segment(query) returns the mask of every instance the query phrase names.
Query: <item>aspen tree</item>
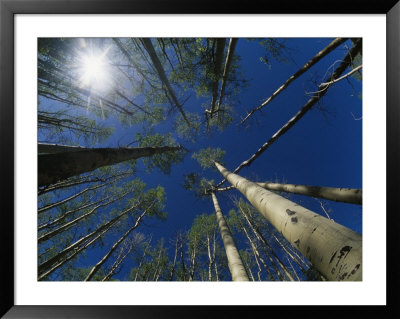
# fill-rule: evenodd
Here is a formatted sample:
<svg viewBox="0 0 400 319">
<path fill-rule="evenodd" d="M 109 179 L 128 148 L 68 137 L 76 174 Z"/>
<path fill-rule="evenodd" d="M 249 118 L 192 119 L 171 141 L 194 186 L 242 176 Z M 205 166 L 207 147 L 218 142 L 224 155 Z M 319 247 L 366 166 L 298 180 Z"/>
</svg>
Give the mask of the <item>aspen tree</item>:
<svg viewBox="0 0 400 319">
<path fill-rule="evenodd" d="M 231 273 L 233 281 L 249 281 L 246 271 L 241 259 L 237 248 L 233 238 L 224 218 L 215 194 L 216 193 L 211 193 L 212 198 L 214 205 L 216 213 L 217 220 L 227 256 L 229 269 Z"/>
<path fill-rule="evenodd" d="M 243 194 L 258 211 L 295 247 L 314 265 L 317 270 L 329 280 L 338 281 L 362 281 L 362 236 L 358 233 L 348 228 L 334 222 L 272 192 L 267 190 L 252 182 L 238 175 L 232 173 L 218 163 L 214 163 L 222 175 Z"/>
</svg>

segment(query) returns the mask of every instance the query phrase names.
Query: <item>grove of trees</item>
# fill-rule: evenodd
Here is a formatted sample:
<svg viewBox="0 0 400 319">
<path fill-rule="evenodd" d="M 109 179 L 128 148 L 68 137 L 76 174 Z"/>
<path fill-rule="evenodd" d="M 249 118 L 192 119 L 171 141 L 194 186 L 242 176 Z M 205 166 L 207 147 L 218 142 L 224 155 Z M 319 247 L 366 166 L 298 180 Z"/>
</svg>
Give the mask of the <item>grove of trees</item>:
<svg viewBox="0 0 400 319">
<path fill-rule="evenodd" d="M 38 38 L 38 281 L 358 281 L 362 280 L 362 235 L 361 124 L 362 40 L 346 38 L 326 39 L 230 38 Z"/>
</svg>

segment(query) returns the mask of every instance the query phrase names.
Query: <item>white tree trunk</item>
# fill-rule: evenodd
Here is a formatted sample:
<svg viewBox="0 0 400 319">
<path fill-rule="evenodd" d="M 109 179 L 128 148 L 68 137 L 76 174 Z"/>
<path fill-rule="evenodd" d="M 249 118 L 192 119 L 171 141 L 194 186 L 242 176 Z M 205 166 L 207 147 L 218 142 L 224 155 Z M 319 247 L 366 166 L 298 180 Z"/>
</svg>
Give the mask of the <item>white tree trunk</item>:
<svg viewBox="0 0 400 319">
<path fill-rule="evenodd" d="M 274 193 L 263 188 L 258 185 L 230 172 L 218 163 L 214 163 L 223 176 L 250 201 L 255 208 L 296 248 L 329 280 L 338 281 L 362 281 L 362 236 L 358 233 L 348 228 L 334 222 Z"/>
<path fill-rule="evenodd" d="M 301 68 L 294 74 L 282 85 L 268 98 L 259 106 L 251 110 L 247 115 L 241 122 L 241 124 L 243 123 L 255 112 L 266 106 L 269 103 L 280 93 L 289 86 L 289 84 L 309 69 L 316 63 L 336 48 L 347 40 L 346 38 L 335 38 L 329 45 L 319 52 L 312 58 Z"/>
<path fill-rule="evenodd" d="M 217 223 L 218 223 L 222 239 L 225 248 L 226 254 L 228 261 L 228 266 L 232 276 L 232 281 L 249 281 L 245 268 L 243 264 L 235 243 L 227 224 L 223 216 L 216 197 L 214 193 L 212 193 L 212 198 L 214 205 L 216 213 Z"/>
<path fill-rule="evenodd" d="M 300 185 L 290 184 L 270 183 L 256 183 L 260 186 L 269 190 L 279 191 L 297 194 L 315 197 L 322 198 L 334 201 L 341 202 L 356 204 L 362 204 L 362 190 L 360 189 L 343 188 L 327 187 L 314 186 Z"/>
</svg>

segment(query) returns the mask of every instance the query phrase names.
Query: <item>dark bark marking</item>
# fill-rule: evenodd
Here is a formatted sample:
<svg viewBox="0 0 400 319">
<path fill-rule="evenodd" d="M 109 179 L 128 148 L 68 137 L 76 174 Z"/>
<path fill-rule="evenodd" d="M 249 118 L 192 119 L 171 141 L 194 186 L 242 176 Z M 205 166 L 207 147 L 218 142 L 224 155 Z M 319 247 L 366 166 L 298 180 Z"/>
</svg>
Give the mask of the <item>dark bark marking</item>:
<svg viewBox="0 0 400 319">
<path fill-rule="evenodd" d="M 329 264 L 332 263 L 332 262 L 334 259 L 336 255 L 337 251 L 332 255 L 332 256 L 329 262 Z"/>
<path fill-rule="evenodd" d="M 286 213 L 290 216 L 295 214 L 297 212 L 293 211 L 289 210 L 291 209 L 286 209 Z"/>
<path fill-rule="evenodd" d="M 314 233 L 317 228 L 316 226 L 312 231 L 311 233 Z"/>
<path fill-rule="evenodd" d="M 308 245 L 306 252 L 307 253 L 309 253 L 310 249 L 310 247 Z"/>
<path fill-rule="evenodd" d="M 297 246 L 298 247 L 299 247 L 300 241 L 300 239 L 298 239 L 295 241 L 294 242 Z"/>
<path fill-rule="evenodd" d="M 342 248 L 339 253 L 341 254 L 338 256 L 338 260 L 336 264 L 337 267 L 339 263 L 341 259 L 342 258 L 346 258 L 348 254 L 352 248 L 353 247 L 347 246 L 346 246 L 342 247 Z"/>
<path fill-rule="evenodd" d="M 343 254 L 347 252 L 347 253 L 353 248 L 350 246 L 345 246 L 341 249 L 340 253 Z"/>
<path fill-rule="evenodd" d="M 334 274 L 335 272 L 335 267 L 333 267 L 331 271 L 331 274 Z"/>
<path fill-rule="evenodd" d="M 342 274 L 339 278 L 339 280 L 344 280 L 344 279 L 348 273 L 346 272 Z"/>
<path fill-rule="evenodd" d="M 360 268 L 360 264 L 357 264 L 354 268 L 350 273 L 348 276 L 348 278 L 356 273 L 356 271 Z"/>
<path fill-rule="evenodd" d="M 291 220 L 292 223 L 297 223 L 298 222 L 297 217 L 292 217 Z"/>
</svg>

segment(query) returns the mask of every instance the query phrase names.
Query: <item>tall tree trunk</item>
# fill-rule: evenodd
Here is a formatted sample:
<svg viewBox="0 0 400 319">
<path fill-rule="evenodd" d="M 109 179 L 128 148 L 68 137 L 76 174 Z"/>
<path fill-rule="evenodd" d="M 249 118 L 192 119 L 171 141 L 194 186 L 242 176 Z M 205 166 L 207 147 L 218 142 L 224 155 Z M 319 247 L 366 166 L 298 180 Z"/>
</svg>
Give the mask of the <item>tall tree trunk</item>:
<svg viewBox="0 0 400 319">
<path fill-rule="evenodd" d="M 125 233 L 112 247 L 104 257 L 92 268 L 87 276 L 84 281 L 89 281 L 97 272 L 100 268 L 107 260 L 111 255 L 132 231 L 138 227 L 143 218 L 147 213 L 150 208 L 154 205 L 154 201 L 136 220 L 135 224 L 129 229 Z"/>
<path fill-rule="evenodd" d="M 70 179 L 57 183 L 45 188 L 40 189 L 38 192 L 38 196 L 39 196 L 48 192 L 61 189 L 88 183 L 102 182 L 104 183 L 111 179 L 116 179 L 120 177 L 124 177 L 130 174 L 132 174 L 132 172 L 126 172 L 122 173 L 107 177 L 104 178 L 98 177 L 91 179 L 87 178 L 94 175 L 94 172 L 87 176 L 77 178 L 79 179 L 74 180 L 70 180 Z"/>
<path fill-rule="evenodd" d="M 292 271 L 296 277 L 298 282 L 299 280 L 300 282 L 300 279 L 295 269 L 290 261 L 289 257 L 287 255 L 286 258 L 292 270 Z"/>
<path fill-rule="evenodd" d="M 135 276 L 134 281 L 138 281 L 139 279 L 139 275 L 141 271 L 141 268 L 143 264 L 145 261 L 147 254 L 147 250 L 146 246 L 141 246 L 145 249 L 143 249 L 143 253 L 139 263 L 137 267 L 137 270 Z M 152 236 L 151 235 L 148 241 L 148 245 L 150 246 L 152 240 Z"/>
<path fill-rule="evenodd" d="M 267 182 L 256 182 L 256 184 L 266 189 L 274 191 L 284 192 L 297 194 L 330 200 L 338 202 L 342 202 L 362 205 L 362 189 L 348 188 L 325 187 L 317 186 L 302 185 L 290 184 L 286 184 Z M 230 190 L 234 188 L 233 185 L 225 188 L 218 188 L 217 191 L 225 191 Z"/>
<path fill-rule="evenodd" d="M 338 224 L 303 207 L 272 192 L 267 190 L 248 180 L 238 175 L 232 173 L 218 163 L 215 163 L 216 167 L 225 178 L 240 191 L 265 218 L 294 246 L 329 280 L 340 281 L 358 281 L 362 280 L 362 236 L 358 233 L 348 228 Z"/>
<path fill-rule="evenodd" d="M 87 150 L 88 148 L 83 147 L 79 146 L 75 146 L 56 144 L 42 143 L 38 143 L 38 154 L 53 154 L 70 152 L 74 152 L 83 150 Z"/>
<path fill-rule="evenodd" d="M 255 279 L 250 266 L 246 260 L 245 258 L 241 259 L 243 260 L 245 267 L 246 270 L 250 277 L 253 282 L 255 281 Z"/>
<path fill-rule="evenodd" d="M 224 51 L 226 43 L 226 38 L 219 38 L 215 40 L 216 42 L 216 57 L 214 67 L 214 75 L 215 77 L 214 82 L 212 88 L 212 97 L 211 108 L 209 114 L 211 119 L 215 111 L 215 106 L 217 101 L 218 89 L 219 80 L 221 76 L 222 63 L 223 59 Z"/>
<path fill-rule="evenodd" d="M 165 44 L 163 40 L 164 39 L 158 38 L 157 39 L 158 43 L 161 48 L 162 51 L 164 56 L 169 63 L 170 66 L 172 71 L 174 71 L 174 67 L 165 49 Z"/>
<path fill-rule="evenodd" d="M 225 88 L 230 68 L 232 62 L 235 49 L 237 42 L 238 38 L 231 38 L 229 43 L 227 55 L 225 64 L 222 78 L 221 82 L 221 86 L 217 105 L 217 110 L 215 111 L 219 111 L 221 106 L 223 95 L 224 97 Z"/>
<path fill-rule="evenodd" d="M 191 256 L 191 259 L 189 273 L 189 281 L 193 281 L 194 277 L 195 269 L 196 251 L 196 246 L 194 246 L 193 249 Z"/>
<path fill-rule="evenodd" d="M 141 38 L 142 43 L 149 55 L 156 70 L 158 74 L 160 79 L 167 89 L 176 106 L 179 110 L 183 118 L 189 127 L 191 126 L 191 125 L 184 112 L 182 107 L 179 102 L 172 88 L 163 68 L 150 39 L 148 38 Z"/>
<path fill-rule="evenodd" d="M 58 224 L 62 221 L 67 217 L 72 214 L 76 212 L 92 206 L 100 203 L 110 198 L 112 196 L 108 196 L 104 198 L 103 198 L 100 200 L 95 202 L 89 203 L 84 203 L 84 205 L 68 211 L 64 213 L 59 217 L 55 218 L 57 219 L 50 220 L 38 226 L 38 231 L 51 227 L 56 224 Z"/>
<path fill-rule="evenodd" d="M 314 106 L 326 93 L 329 89 L 331 85 L 320 85 L 315 95 L 310 99 L 307 102 L 290 120 L 283 126 L 265 143 L 247 160 L 241 163 L 232 173 L 238 173 L 243 167 L 248 166 L 267 149 L 281 136 L 283 135 L 292 127 Z M 354 45 L 346 55 L 343 60 L 335 71 L 331 74 L 330 80 L 334 80 L 338 78 L 352 62 L 354 57 L 361 52 L 362 44 L 362 39 L 357 39 Z M 221 186 L 226 180 L 222 180 L 216 187 Z"/>
<path fill-rule="evenodd" d="M 220 230 L 222 241 L 223 241 L 228 261 L 228 265 L 233 281 L 249 281 L 247 274 L 235 243 L 221 210 L 218 203 L 215 193 L 211 193 L 216 213 L 216 217 L 218 225 Z"/>
<path fill-rule="evenodd" d="M 106 276 L 101 280 L 104 281 L 108 281 L 116 272 L 116 271 L 118 268 L 134 248 L 134 244 L 135 243 L 131 242 L 127 251 L 125 254 L 123 254 L 124 250 L 124 248 L 122 248 L 120 253 L 119 255 L 113 264 L 110 270 Z"/>
<path fill-rule="evenodd" d="M 254 113 L 264 107 L 269 103 L 280 93 L 289 86 L 289 84 L 299 77 L 309 69 L 320 60 L 331 52 L 336 48 L 343 43 L 349 39 L 345 38 L 336 38 L 322 50 L 319 52 L 312 58 L 301 68 L 294 74 L 281 86 L 268 98 L 259 106 L 251 110 L 247 115 L 241 122 L 240 124 L 242 124 Z"/>
<path fill-rule="evenodd" d="M 173 280 L 173 278 L 175 271 L 176 264 L 177 260 L 178 250 L 178 233 L 175 240 L 175 249 L 173 263 L 170 272 L 168 280 L 171 281 Z"/>
<path fill-rule="evenodd" d="M 253 232 L 258 241 L 264 244 L 264 248 L 268 248 L 269 250 L 269 252 L 265 250 L 265 252 L 269 257 L 269 253 L 270 252 L 286 275 L 289 279 L 290 281 L 294 281 L 294 279 L 289 272 L 286 267 L 274 251 L 272 247 L 270 246 L 268 242 L 249 219 L 245 212 L 243 211 L 241 207 L 239 207 L 239 209 Z M 271 261 L 272 263 L 272 258 Z"/>
<path fill-rule="evenodd" d="M 260 186 L 266 189 L 275 191 L 279 191 L 297 194 L 315 197 L 322 198 L 334 201 L 341 202 L 356 204 L 362 205 L 362 190 L 360 189 L 345 188 L 325 187 L 315 186 L 299 185 L 291 184 L 269 183 L 256 183 Z"/>
<path fill-rule="evenodd" d="M 208 259 L 209 259 L 208 266 L 208 280 L 211 281 L 212 281 L 212 265 L 213 263 L 211 255 L 210 243 L 210 239 L 208 233 L 207 235 L 207 243 Z"/>
<path fill-rule="evenodd" d="M 41 186 L 52 184 L 67 178 L 94 170 L 101 167 L 115 164 L 130 160 L 146 157 L 161 153 L 180 150 L 182 147 L 161 146 L 163 147 L 150 147 L 128 148 L 91 148 L 75 151 L 68 151 L 59 153 L 45 154 L 39 154 L 38 163 L 38 185 Z M 61 146 L 55 146 L 56 150 Z"/>
<path fill-rule="evenodd" d="M 277 239 L 275 235 L 273 235 L 273 236 L 282 249 L 283 249 L 288 256 L 289 257 L 294 261 L 303 272 L 305 272 L 309 267 L 297 254 L 293 254 Z"/>
<path fill-rule="evenodd" d="M 130 191 L 126 192 L 122 195 L 116 198 L 105 203 L 100 204 L 96 206 L 87 213 L 82 215 L 67 223 L 43 235 L 38 238 L 38 244 L 51 238 L 63 232 L 71 227 L 80 221 L 90 216 L 96 212 L 98 208 L 110 205 L 111 204 L 116 201 L 121 199 L 127 195 Z"/>
<path fill-rule="evenodd" d="M 123 45 L 121 41 L 117 38 L 112 38 L 112 39 L 130 63 L 135 69 L 150 86 L 154 87 L 151 82 L 140 68 L 139 66 L 134 60 L 127 50 Z"/>
<path fill-rule="evenodd" d="M 216 281 L 219 281 L 219 275 L 217 263 L 216 258 L 216 233 L 214 230 L 213 237 L 213 257 L 214 267 L 216 279 Z"/>
<path fill-rule="evenodd" d="M 88 241 L 82 246 L 78 248 L 78 247 L 73 251 L 74 252 L 64 259 L 60 261 L 56 261 L 56 263 L 51 265 L 49 270 L 45 269 L 42 273 L 39 270 L 38 275 L 38 279 L 39 281 L 43 279 L 48 276 L 56 270 L 74 258 L 84 250 L 88 247 L 94 243 L 106 233 L 112 226 L 112 224 L 110 224 L 99 233 L 93 238 Z"/>
<path fill-rule="evenodd" d="M 261 269 L 258 260 L 260 260 L 264 267 L 264 268 L 268 274 L 272 277 L 272 275 L 267 264 L 263 258 L 262 257 L 255 244 L 251 238 L 243 224 L 241 224 L 242 231 L 243 231 L 250 244 L 257 264 L 259 268 L 258 277 L 260 282 L 261 280 Z M 282 281 L 286 280 L 284 276 L 283 276 L 278 268 L 268 253 L 267 256 L 269 259 L 275 271 L 275 272 Z"/>
<path fill-rule="evenodd" d="M 94 231 L 76 241 L 76 242 L 67 247 L 56 255 L 52 257 L 38 266 L 38 270 L 39 274 L 41 274 L 48 270 L 53 264 L 58 263 L 62 259 L 70 252 L 73 250 L 78 249 L 79 246 L 89 240 L 93 237 L 100 233 L 104 233 L 103 230 L 109 230 L 111 226 L 115 224 L 118 220 L 136 208 L 141 203 L 137 203 L 139 204 L 134 205 L 102 225 Z"/>
<path fill-rule="evenodd" d="M 137 108 L 144 113 L 150 116 L 152 116 L 152 114 L 144 109 L 140 106 L 132 101 L 132 100 L 127 97 L 121 92 L 116 89 L 114 90 L 116 94 L 133 106 Z"/>
<path fill-rule="evenodd" d="M 56 190 L 59 188 L 63 188 L 71 186 L 83 184 L 86 180 L 89 184 L 92 181 L 88 178 L 95 176 L 95 171 L 91 173 L 83 176 L 80 176 L 73 178 L 61 181 L 50 186 L 40 188 L 38 192 L 38 196 L 39 196 L 44 193 Z M 98 181 L 98 177 L 94 178 L 94 182 Z"/>
<path fill-rule="evenodd" d="M 180 257 L 182 269 L 183 275 L 183 281 L 186 281 L 186 269 L 184 257 L 183 250 L 183 240 L 181 234 L 180 235 Z"/>
<path fill-rule="evenodd" d="M 162 252 L 162 248 L 161 247 L 157 258 L 157 262 L 155 268 L 154 274 L 153 277 L 153 281 L 158 281 L 159 276 L 161 272 L 160 267 L 161 256 Z"/>
<path fill-rule="evenodd" d="M 38 214 L 40 214 L 51 209 L 66 203 L 66 202 L 70 201 L 83 194 L 89 191 L 97 189 L 105 186 L 111 183 L 112 183 L 112 181 L 105 184 L 101 184 L 88 188 L 86 188 L 78 193 L 75 194 L 69 197 L 55 203 L 49 204 L 42 207 L 38 209 Z"/>
</svg>

